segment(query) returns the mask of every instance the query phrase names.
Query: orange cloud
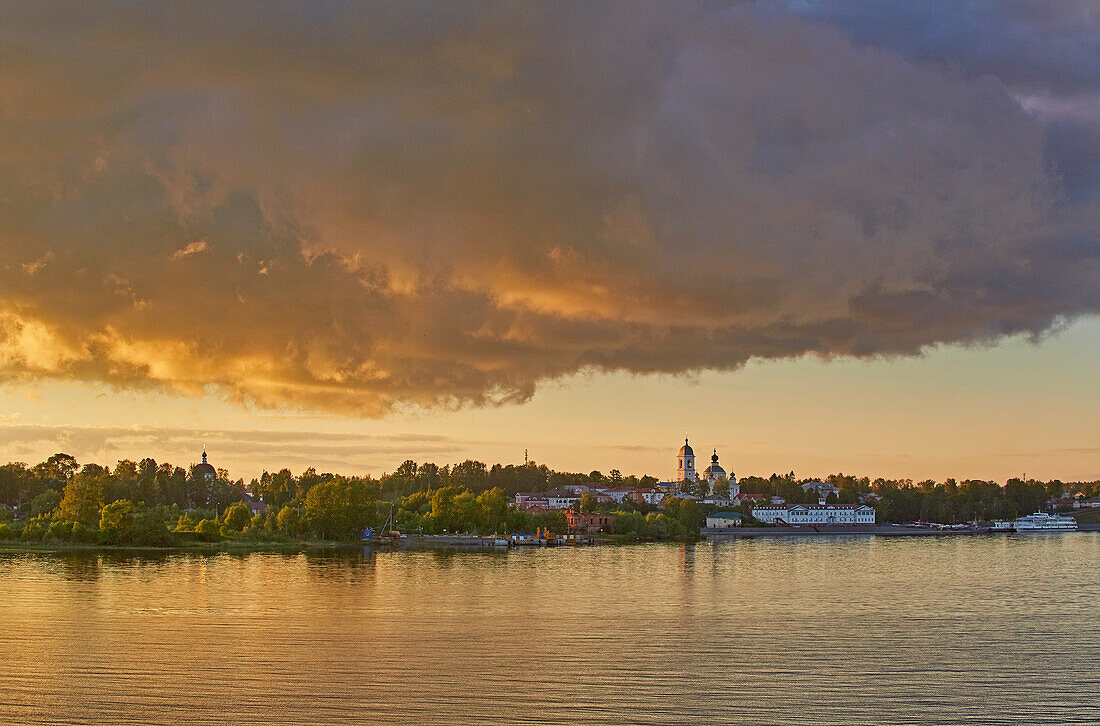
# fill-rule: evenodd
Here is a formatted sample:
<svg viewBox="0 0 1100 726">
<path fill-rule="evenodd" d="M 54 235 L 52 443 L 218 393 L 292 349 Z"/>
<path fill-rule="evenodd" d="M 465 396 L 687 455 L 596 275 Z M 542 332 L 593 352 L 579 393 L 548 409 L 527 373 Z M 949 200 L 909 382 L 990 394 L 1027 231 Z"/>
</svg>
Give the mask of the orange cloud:
<svg viewBox="0 0 1100 726">
<path fill-rule="evenodd" d="M 749 8 L 654 2 L 483 4 L 403 3 L 390 6 L 264 4 L 83 10 L 35 4 L 7 9 L 0 36 L 18 58 L 0 84 L 0 371 L 4 380 L 75 379 L 374 417 L 403 406 L 454 407 L 524 401 L 542 380 L 589 368 L 647 373 L 737 368 L 754 357 L 914 354 L 935 343 L 985 341 L 1020 332 L 1039 334 L 1061 320 L 1100 311 L 1096 206 L 1066 199 L 1047 161 L 1043 129 L 999 83 L 856 45 L 828 26 Z"/>
</svg>

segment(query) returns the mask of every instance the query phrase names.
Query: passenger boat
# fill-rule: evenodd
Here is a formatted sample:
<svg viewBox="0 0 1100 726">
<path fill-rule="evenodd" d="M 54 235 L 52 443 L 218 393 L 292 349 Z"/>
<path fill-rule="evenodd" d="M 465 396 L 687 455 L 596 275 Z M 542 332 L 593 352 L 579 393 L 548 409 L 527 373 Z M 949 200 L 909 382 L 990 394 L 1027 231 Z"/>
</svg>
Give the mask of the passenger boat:
<svg viewBox="0 0 1100 726">
<path fill-rule="evenodd" d="M 1045 532 L 1060 532 L 1075 531 L 1079 528 L 1077 522 L 1074 518 L 1038 512 L 1016 519 L 1013 523 L 1013 530 L 1018 533 Z"/>
</svg>

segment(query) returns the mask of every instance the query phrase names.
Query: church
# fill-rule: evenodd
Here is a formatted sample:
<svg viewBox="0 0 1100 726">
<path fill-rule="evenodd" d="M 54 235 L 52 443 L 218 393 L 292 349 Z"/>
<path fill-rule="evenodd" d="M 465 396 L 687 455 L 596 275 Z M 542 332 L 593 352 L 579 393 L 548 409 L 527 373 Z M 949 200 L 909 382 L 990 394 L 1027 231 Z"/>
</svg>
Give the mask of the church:
<svg viewBox="0 0 1100 726">
<path fill-rule="evenodd" d="M 214 467 L 208 463 L 206 448 L 204 444 L 201 457 L 201 463 L 193 467 L 193 473 L 195 478 L 211 482 L 215 481 L 217 475 Z"/>
<path fill-rule="evenodd" d="M 672 488 L 678 488 L 682 482 L 689 482 L 696 483 L 702 480 L 708 483 L 710 492 L 713 493 L 716 484 L 728 482 L 730 490 L 729 497 L 734 498 L 741 490 L 732 472 L 728 475 L 720 464 L 716 448 L 713 451 L 710 465 L 703 471 L 701 480 L 696 468 L 694 452 L 686 436 L 685 443 L 680 449 L 677 458 L 677 472 L 673 481 L 661 483 Z"/>
</svg>

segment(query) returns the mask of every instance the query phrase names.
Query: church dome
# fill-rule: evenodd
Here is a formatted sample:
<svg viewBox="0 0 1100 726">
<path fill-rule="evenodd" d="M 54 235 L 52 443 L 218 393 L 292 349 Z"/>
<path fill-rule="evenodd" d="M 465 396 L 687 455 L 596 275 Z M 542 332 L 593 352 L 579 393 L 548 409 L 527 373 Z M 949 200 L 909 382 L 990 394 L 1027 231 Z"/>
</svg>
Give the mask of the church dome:
<svg viewBox="0 0 1100 726">
<path fill-rule="evenodd" d="M 194 467 L 193 469 L 195 476 L 211 479 L 216 478 L 216 471 L 214 467 L 208 463 L 205 447 L 202 454 L 202 462 Z"/>
<path fill-rule="evenodd" d="M 679 454 L 681 456 L 694 456 L 694 452 L 688 443 L 688 439 L 685 439 L 685 445 L 680 449 Z"/>
<path fill-rule="evenodd" d="M 711 463 L 707 468 L 704 473 L 705 476 L 720 479 L 726 479 L 726 471 L 718 464 L 718 456 L 715 450 L 711 458 Z"/>
</svg>

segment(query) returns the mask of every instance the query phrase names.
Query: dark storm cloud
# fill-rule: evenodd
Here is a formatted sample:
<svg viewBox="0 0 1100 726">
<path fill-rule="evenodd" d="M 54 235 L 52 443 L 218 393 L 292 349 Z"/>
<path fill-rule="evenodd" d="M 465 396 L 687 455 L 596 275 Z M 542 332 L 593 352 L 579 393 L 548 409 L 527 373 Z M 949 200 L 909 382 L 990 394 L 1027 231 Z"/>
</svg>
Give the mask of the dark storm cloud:
<svg viewBox="0 0 1100 726">
<path fill-rule="evenodd" d="M 990 76 L 997 78 L 1045 123 L 1050 159 L 1061 174 L 1068 194 L 1077 201 L 1100 200 L 1100 6 L 1093 0 L 982 0 L 962 3 L 951 0 L 820 0 L 805 2 L 801 0 L 784 5 L 793 13 L 841 28 L 859 45 L 890 49 L 917 63 L 937 64 L 971 77 Z"/>
<path fill-rule="evenodd" d="M 1077 101 L 1055 121 L 1022 105 L 1020 96 L 1087 92 L 1090 71 L 1059 75 L 1096 37 L 1078 22 L 1071 49 L 1028 70 L 962 73 L 930 52 L 855 32 L 870 21 L 817 6 L 810 19 L 764 6 L 656 2 L 370 3 L 0 4 L 0 352 L 0 377 L 13 382 L 72 378 L 373 416 L 403 405 L 450 406 L 525 401 L 539 381 L 588 368 L 646 373 L 736 368 L 753 357 L 913 355 L 938 342 L 982 342 L 1017 333 L 1039 336 L 1068 319 L 1100 310 L 1099 213 L 1086 189 L 1095 117 Z M 1062 21 L 1020 11 L 1015 23 L 1042 36 Z M 945 5 L 943 18 L 922 14 L 921 28 L 955 32 Z M 1051 166 L 1080 150 L 1081 168 Z"/>
<path fill-rule="evenodd" d="M 801 16 L 826 21 L 848 32 L 857 43 L 891 48 L 911 59 L 951 64 L 972 73 L 994 75 L 1009 86 L 1039 93 L 1071 94 L 1100 89 L 1100 9 L 1093 0 L 970 0 L 964 3 L 951 0 L 926 0 L 918 3 L 905 0 L 798 0 L 784 4 L 790 11 Z"/>
</svg>

